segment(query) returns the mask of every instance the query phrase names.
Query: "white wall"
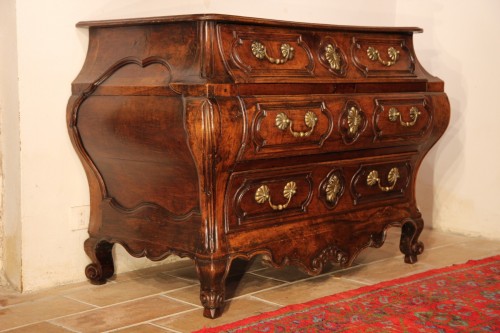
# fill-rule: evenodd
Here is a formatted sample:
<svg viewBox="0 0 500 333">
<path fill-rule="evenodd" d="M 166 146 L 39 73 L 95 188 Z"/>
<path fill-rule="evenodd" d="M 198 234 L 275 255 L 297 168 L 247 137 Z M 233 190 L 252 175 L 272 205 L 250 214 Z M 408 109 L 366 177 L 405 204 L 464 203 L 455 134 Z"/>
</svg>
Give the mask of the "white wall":
<svg viewBox="0 0 500 333">
<path fill-rule="evenodd" d="M 427 157 L 422 166 L 418 181 L 417 196 L 427 222 L 440 229 L 471 235 L 481 235 L 486 237 L 500 239 L 500 212 L 497 208 L 500 203 L 500 132 L 498 128 L 500 121 L 500 107 L 496 104 L 500 89 L 499 79 L 500 75 L 500 21 L 497 17 L 500 13 L 500 0 L 469 1 L 461 0 L 451 2 L 444 0 L 416 1 L 402 0 L 398 1 L 396 25 L 419 25 L 424 27 L 424 34 L 415 36 L 415 45 L 419 59 L 427 70 L 445 81 L 445 89 L 450 99 L 452 116 L 449 127 L 442 139 Z"/>
<path fill-rule="evenodd" d="M 220 0 L 149 1 L 137 0 L 17 0 L 17 35 L 19 62 L 19 81 L 21 156 L 21 181 L 22 269 L 24 289 L 31 290 L 84 279 L 83 269 L 88 262 L 82 246 L 87 231 L 71 231 L 68 225 L 69 207 L 88 204 L 88 190 L 83 170 L 69 141 L 65 123 L 65 110 L 71 83 L 83 64 L 88 41 L 87 30 L 74 28 L 76 21 L 87 20 L 215 12 L 220 13 L 310 22 L 364 25 L 414 25 L 423 27 L 426 33 L 416 36 L 417 54 L 428 70 L 444 79 L 452 104 L 453 118 L 447 134 L 432 152 L 422 167 L 419 183 L 419 195 L 424 216 L 432 225 L 442 228 L 500 238 L 494 212 L 489 208 L 497 190 L 500 180 L 490 164 L 498 166 L 498 156 L 487 160 L 485 151 L 481 152 L 487 136 L 499 142 L 500 131 L 495 132 L 490 130 L 500 119 L 500 115 L 487 104 L 493 94 L 487 96 L 483 86 L 494 85 L 491 73 L 500 67 L 492 64 L 499 48 L 487 34 L 475 34 L 484 30 L 475 24 L 470 24 L 472 6 L 453 5 L 452 14 L 448 13 L 445 0 L 413 3 L 401 0 L 364 1 L 298 0 L 279 1 L 259 0 L 248 1 Z M 118 272 L 146 265 L 149 261 L 130 258 L 120 249 L 117 257 Z M 499 13 L 497 3 L 484 1 L 482 7 L 487 14 Z M 481 59 L 483 50 L 487 50 L 489 62 Z M 477 43 L 470 38 L 458 38 L 465 35 L 478 38 Z M 483 118 L 488 120 L 483 127 L 480 123 Z M 500 24 L 494 22 L 497 33 Z M 489 201 L 484 201 L 484 195 L 489 195 Z M 485 125 L 489 130 L 482 132 Z M 460 36 L 453 35 L 460 30 Z"/>
<path fill-rule="evenodd" d="M 20 211 L 20 157 L 19 114 L 18 81 L 16 29 L 16 0 L 0 0 L 0 138 L 1 174 L 0 223 L 0 285 L 7 282 L 20 290 L 22 282 L 21 275 L 21 234 Z"/>
</svg>

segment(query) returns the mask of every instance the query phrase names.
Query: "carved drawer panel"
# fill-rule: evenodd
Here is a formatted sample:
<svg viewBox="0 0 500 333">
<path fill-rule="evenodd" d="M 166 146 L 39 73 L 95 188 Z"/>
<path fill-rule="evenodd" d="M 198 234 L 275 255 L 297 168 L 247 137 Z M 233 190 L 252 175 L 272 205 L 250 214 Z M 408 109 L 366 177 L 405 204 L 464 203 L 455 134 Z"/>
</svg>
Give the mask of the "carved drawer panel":
<svg viewBox="0 0 500 333">
<path fill-rule="evenodd" d="M 353 37 L 351 48 L 353 63 L 366 77 L 386 77 L 390 76 L 405 77 L 414 77 L 415 65 L 414 57 L 404 39 L 375 38 L 357 37 Z"/>
<path fill-rule="evenodd" d="M 410 98 L 405 99 L 397 98 L 375 98 L 375 107 L 373 126 L 375 135 L 375 140 L 390 140 L 394 141 L 412 138 L 421 138 L 428 133 L 432 120 L 432 107 L 428 99 L 424 97 Z"/>
<path fill-rule="evenodd" d="M 261 224 L 278 223 L 281 221 L 306 214 L 313 195 L 313 183 L 311 170 L 304 169 L 296 170 L 275 169 L 271 171 L 250 172 L 237 174 L 232 178 L 228 197 L 226 199 L 226 215 L 229 222 L 228 229 L 233 230 Z"/>
<path fill-rule="evenodd" d="M 303 35 L 298 31 L 287 29 L 256 27 L 250 29 L 246 26 L 232 25 L 218 25 L 219 41 L 225 64 L 233 77 L 245 80 L 254 78 L 275 81 L 278 77 L 297 79 L 314 76 L 314 69 L 315 65 L 311 49 L 304 40 Z"/>
<path fill-rule="evenodd" d="M 408 189 L 411 184 L 412 172 L 411 159 L 405 160 L 395 160 L 372 163 L 361 164 L 353 177 L 350 190 L 354 205 L 365 203 L 371 203 L 383 200 L 398 199 L 403 199 L 410 195 Z"/>
<path fill-rule="evenodd" d="M 244 109 L 240 112 L 246 116 L 239 118 L 244 128 L 240 131 L 242 139 L 238 155 L 238 160 L 248 160 L 294 156 L 298 154 L 318 154 L 334 152 L 350 151 L 359 148 L 375 148 L 393 146 L 419 145 L 431 133 L 433 121 L 433 95 L 409 94 L 391 94 L 374 96 L 367 94 L 339 95 L 288 96 L 284 97 L 246 97 L 241 99 L 242 104 L 233 107 Z M 225 127 L 234 127 L 234 122 Z"/>
<path fill-rule="evenodd" d="M 320 149 L 333 130 L 333 117 L 323 101 L 303 101 L 294 102 L 258 102 L 255 107 L 255 113 L 251 126 L 251 130 L 253 143 L 257 152 L 271 153 L 294 150 L 316 150 Z"/>
<path fill-rule="evenodd" d="M 264 170 L 237 172 L 231 178 L 225 202 L 226 231 L 231 232 L 262 226 L 278 225 L 296 222 L 300 220 L 321 219 L 327 216 L 349 214 L 359 209 L 360 204 L 400 201 L 408 200 L 411 194 L 409 187 L 411 186 L 412 166 L 415 162 L 415 153 L 407 153 L 388 157 L 364 158 L 357 161 L 334 161 L 301 165 Z"/>
</svg>

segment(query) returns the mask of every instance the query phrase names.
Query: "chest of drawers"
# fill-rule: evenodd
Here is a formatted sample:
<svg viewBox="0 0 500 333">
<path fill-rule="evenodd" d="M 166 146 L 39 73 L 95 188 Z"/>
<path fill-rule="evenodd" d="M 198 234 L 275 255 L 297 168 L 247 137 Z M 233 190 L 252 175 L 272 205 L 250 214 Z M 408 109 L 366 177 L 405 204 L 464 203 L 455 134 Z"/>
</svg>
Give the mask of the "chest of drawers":
<svg viewBox="0 0 500 333">
<path fill-rule="evenodd" d="M 449 106 L 442 81 L 428 74 L 418 63 L 411 38 L 418 28 L 366 28 L 297 23 L 219 15 L 191 15 L 156 18 L 78 23 L 90 31 L 89 50 L 82 70 L 73 83 L 67 116 L 70 137 L 85 169 L 90 187 L 91 214 L 88 237 L 84 247 L 92 262 L 86 269 L 86 275 L 93 283 L 103 283 L 114 274 L 112 246 L 119 242 L 133 256 L 160 260 L 172 254 L 193 259 L 200 279 L 200 296 L 205 316 L 213 318 L 221 314 L 224 300 L 225 280 L 232 261 L 262 255 L 274 266 L 297 265 L 311 274 L 318 274 L 329 261 L 347 267 L 365 247 L 381 247 L 388 227 L 402 227 L 400 247 L 406 263 L 415 263 L 424 246 L 418 239 L 424 224 L 415 202 L 415 183 L 419 166 L 425 155 L 446 129 L 449 119 Z"/>
</svg>

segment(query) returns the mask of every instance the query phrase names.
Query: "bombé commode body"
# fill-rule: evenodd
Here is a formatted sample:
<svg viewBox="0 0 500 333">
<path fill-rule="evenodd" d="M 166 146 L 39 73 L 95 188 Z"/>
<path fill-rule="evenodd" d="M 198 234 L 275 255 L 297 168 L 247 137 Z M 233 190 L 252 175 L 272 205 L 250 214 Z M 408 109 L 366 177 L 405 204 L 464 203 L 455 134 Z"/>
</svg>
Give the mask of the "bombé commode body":
<svg viewBox="0 0 500 333">
<path fill-rule="evenodd" d="M 418 62 L 413 49 L 412 36 L 419 28 L 367 28 L 298 23 L 218 15 L 182 16 L 78 23 L 90 31 L 89 51 L 81 72 L 73 83 L 67 114 L 70 137 L 88 176 L 91 199 L 91 217 L 85 250 L 93 262 L 86 269 L 86 276 L 95 283 L 103 283 L 115 273 L 111 249 L 114 243 L 122 244 L 132 256 L 161 260 L 171 254 L 193 259 L 200 279 L 200 296 L 205 316 L 214 318 L 222 313 L 226 277 L 231 263 L 236 258 L 249 259 L 261 253 L 274 266 L 297 265 L 311 274 L 319 274 L 328 261 L 349 267 L 362 249 L 382 246 L 389 226 L 402 227 L 400 249 L 407 263 L 415 263 L 424 246 L 418 240 L 424 224 L 415 202 L 415 182 L 419 166 L 424 156 L 444 132 L 449 120 L 449 106 L 442 81 L 428 74 Z"/>
</svg>

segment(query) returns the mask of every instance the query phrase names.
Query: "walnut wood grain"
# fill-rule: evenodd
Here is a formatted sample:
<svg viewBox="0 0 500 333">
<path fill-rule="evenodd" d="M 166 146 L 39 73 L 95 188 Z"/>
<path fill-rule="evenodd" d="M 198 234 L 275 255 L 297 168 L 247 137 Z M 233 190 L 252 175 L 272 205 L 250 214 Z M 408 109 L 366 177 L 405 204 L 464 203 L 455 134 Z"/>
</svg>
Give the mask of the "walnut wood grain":
<svg viewBox="0 0 500 333">
<path fill-rule="evenodd" d="M 415 185 L 420 164 L 425 155 L 445 131 L 449 121 L 450 109 L 442 81 L 426 72 L 418 61 L 413 48 L 413 33 L 422 31 L 417 28 L 354 27 L 288 22 L 211 14 L 137 19 L 82 22 L 77 26 L 90 28 L 89 50 L 83 68 L 73 83 L 67 113 L 69 136 L 86 172 L 90 190 L 91 216 L 85 250 L 91 261 L 85 272 L 93 283 L 105 283 L 114 273 L 112 247 L 118 242 L 133 256 L 161 260 L 172 254 L 193 259 L 200 279 L 200 298 L 206 317 L 215 318 L 224 312 L 225 282 L 231 263 L 237 258 L 248 260 L 261 253 L 272 266 L 296 265 L 310 274 L 319 274 L 329 262 L 347 268 L 365 247 L 382 247 L 388 227 L 402 228 L 400 247 L 406 263 L 415 263 L 424 246 L 418 239 L 424 224 L 415 200 Z"/>
</svg>

